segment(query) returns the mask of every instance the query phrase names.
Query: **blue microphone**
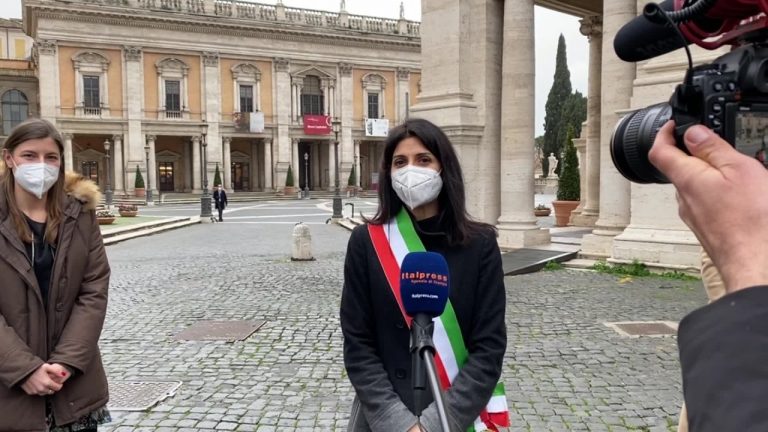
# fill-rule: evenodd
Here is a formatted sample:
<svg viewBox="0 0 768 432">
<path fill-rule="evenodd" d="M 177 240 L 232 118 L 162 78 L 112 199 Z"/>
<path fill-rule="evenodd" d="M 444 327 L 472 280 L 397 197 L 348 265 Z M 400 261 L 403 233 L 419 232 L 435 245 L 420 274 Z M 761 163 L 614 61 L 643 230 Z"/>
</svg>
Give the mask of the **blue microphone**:
<svg viewBox="0 0 768 432">
<path fill-rule="evenodd" d="M 442 314 L 448 301 L 449 291 L 449 271 L 447 262 L 442 255 L 432 252 L 412 252 L 405 256 L 401 265 L 400 284 L 400 293 L 405 313 L 412 318 L 410 349 L 412 356 L 412 381 L 414 392 L 414 414 L 419 417 L 430 402 L 427 384 L 428 378 L 432 395 L 438 403 L 438 410 L 444 405 L 434 366 L 435 347 L 432 338 L 434 330 L 433 318 Z M 443 413 L 441 421 L 445 418 Z"/>
<path fill-rule="evenodd" d="M 448 301 L 449 289 L 449 272 L 447 262 L 442 255 L 432 252 L 411 252 L 404 257 L 401 267 L 400 289 L 402 301 L 406 314 L 414 318 L 422 314 L 432 318 L 442 314 Z"/>
</svg>

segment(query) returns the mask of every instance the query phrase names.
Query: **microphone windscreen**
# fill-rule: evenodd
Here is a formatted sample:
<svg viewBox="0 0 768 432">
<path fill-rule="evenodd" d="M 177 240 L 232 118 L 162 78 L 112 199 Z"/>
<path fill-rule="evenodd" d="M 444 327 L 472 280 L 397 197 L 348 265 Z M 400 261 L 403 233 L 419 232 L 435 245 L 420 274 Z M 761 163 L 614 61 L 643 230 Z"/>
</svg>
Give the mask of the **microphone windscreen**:
<svg viewBox="0 0 768 432">
<path fill-rule="evenodd" d="M 406 313 L 412 317 L 418 314 L 424 314 L 434 317 L 442 314 L 448 301 L 449 291 L 449 272 L 447 262 L 442 255 L 432 252 L 412 252 L 405 256 L 401 266 L 400 285 L 402 302 Z"/>
<path fill-rule="evenodd" d="M 628 62 L 637 62 L 653 58 L 676 50 L 690 44 L 679 36 L 675 29 L 668 26 L 655 23 L 647 19 L 644 15 L 640 15 L 622 27 L 617 34 L 614 40 L 614 50 L 619 58 Z M 674 0 L 666 0 L 658 5 L 665 11 L 674 11 Z"/>
</svg>

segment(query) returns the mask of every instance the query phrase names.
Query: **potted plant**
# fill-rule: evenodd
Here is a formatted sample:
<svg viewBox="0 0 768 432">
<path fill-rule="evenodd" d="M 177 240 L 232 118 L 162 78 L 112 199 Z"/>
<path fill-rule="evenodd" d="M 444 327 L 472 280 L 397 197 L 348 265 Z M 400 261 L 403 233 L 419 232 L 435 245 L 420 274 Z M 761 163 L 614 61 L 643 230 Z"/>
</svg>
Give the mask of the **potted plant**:
<svg viewBox="0 0 768 432">
<path fill-rule="evenodd" d="M 289 164 L 286 176 L 284 191 L 285 195 L 292 195 L 296 193 L 294 179 L 292 171 L 292 168 Z"/>
<path fill-rule="evenodd" d="M 357 182 L 356 169 L 355 165 L 353 165 L 351 170 L 349 176 L 347 184 L 347 192 L 353 195 L 356 193 L 357 189 L 356 184 Z"/>
<path fill-rule="evenodd" d="M 115 221 L 116 217 L 111 211 L 107 210 L 101 210 L 96 212 L 96 217 L 99 225 L 106 225 L 111 224 Z"/>
<path fill-rule="evenodd" d="M 118 206 L 118 211 L 121 217 L 133 217 L 137 216 L 138 212 L 138 208 L 136 205 L 132 204 L 122 204 Z"/>
<path fill-rule="evenodd" d="M 551 209 L 547 206 L 543 204 L 538 204 L 534 209 L 535 216 L 540 217 L 549 216 L 551 212 Z"/>
<path fill-rule="evenodd" d="M 579 205 L 580 199 L 580 177 L 578 163 L 577 151 L 573 142 L 573 130 L 569 128 L 565 145 L 565 155 L 561 174 L 558 181 L 558 185 L 557 200 L 553 202 L 555 213 L 556 221 L 555 225 L 560 227 L 568 225 L 572 211 Z"/>
<path fill-rule="evenodd" d="M 134 182 L 135 196 L 137 197 L 146 197 L 145 185 L 144 180 L 138 165 L 136 166 L 135 183 Z"/>
<path fill-rule="evenodd" d="M 218 163 L 217 162 L 216 166 L 213 183 L 213 186 L 216 187 L 220 185 L 222 185 L 221 176 Z"/>
</svg>

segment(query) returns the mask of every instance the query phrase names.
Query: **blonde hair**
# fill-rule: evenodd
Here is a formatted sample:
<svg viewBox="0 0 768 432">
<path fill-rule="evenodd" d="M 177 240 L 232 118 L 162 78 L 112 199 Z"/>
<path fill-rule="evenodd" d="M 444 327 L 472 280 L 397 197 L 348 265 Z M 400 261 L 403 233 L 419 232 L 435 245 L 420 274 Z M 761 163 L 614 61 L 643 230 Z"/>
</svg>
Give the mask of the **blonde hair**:
<svg viewBox="0 0 768 432">
<path fill-rule="evenodd" d="M 64 149 L 62 137 L 54 125 L 43 119 L 33 118 L 25 121 L 15 127 L 5 141 L 3 147 L 10 155 L 20 145 L 29 140 L 51 138 L 56 144 L 62 156 Z M 15 180 L 10 166 L 5 168 L 0 177 L 0 193 L 4 194 L 8 211 L 18 235 L 23 242 L 28 243 L 33 242 L 33 236 L 23 213 L 18 207 L 15 197 Z M 47 193 L 46 198 L 46 207 L 47 219 L 44 239 L 50 244 L 56 244 L 58 229 L 62 219 L 61 203 L 65 195 L 65 186 L 64 165 L 62 161 L 59 178 Z"/>
</svg>

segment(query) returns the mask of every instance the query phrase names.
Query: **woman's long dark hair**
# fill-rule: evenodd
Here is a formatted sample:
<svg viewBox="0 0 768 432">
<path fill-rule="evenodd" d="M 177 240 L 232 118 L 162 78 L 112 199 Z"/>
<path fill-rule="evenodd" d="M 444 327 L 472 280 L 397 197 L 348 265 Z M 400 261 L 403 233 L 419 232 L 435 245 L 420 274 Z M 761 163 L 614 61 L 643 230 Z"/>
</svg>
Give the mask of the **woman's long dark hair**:
<svg viewBox="0 0 768 432">
<path fill-rule="evenodd" d="M 379 176 L 379 205 L 376 215 L 367 222 L 374 224 L 384 224 L 397 215 L 404 205 L 392 187 L 391 170 L 394 152 L 398 144 L 407 138 L 412 137 L 419 139 L 422 143 L 440 162 L 442 169 L 441 174 L 443 186 L 438 198 L 439 207 L 442 219 L 442 223 L 451 245 L 464 245 L 477 233 L 496 229 L 490 225 L 472 220 L 466 209 L 464 184 L 462 172 L 457 156 L 449 139 L 441 129 L 429 121 L 421 119 L 409 119 L 389 132 L 385 145 Z"/>
</svg>

